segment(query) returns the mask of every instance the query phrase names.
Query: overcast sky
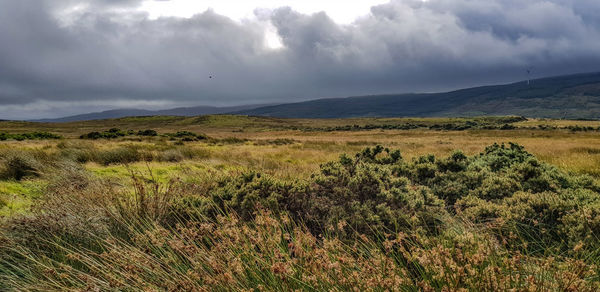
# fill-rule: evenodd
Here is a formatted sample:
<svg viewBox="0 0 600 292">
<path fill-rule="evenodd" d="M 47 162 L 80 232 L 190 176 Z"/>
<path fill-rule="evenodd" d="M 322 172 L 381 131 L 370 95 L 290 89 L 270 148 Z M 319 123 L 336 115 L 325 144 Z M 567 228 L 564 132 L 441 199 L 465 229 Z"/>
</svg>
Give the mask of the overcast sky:
<svg viewBox="0 0 600 292">
<path fill-rule="evenodd" d="M 113 0 L 0 0 L 0 119 L 23 119 L 55 117 L 107 109 L 129 107 L 151 109 L 198 105 L 230 105 L 303 101 L 308 99 L 381 93 L 428 92 L 521 80 L 527 77 L 526 70 L 532 66 L 535 77 L 594 71 L 600 71 L 600 0 L 399 0 L 395 1 L 273 0 L 181 0 L 161 1 Z"/>
</svg>

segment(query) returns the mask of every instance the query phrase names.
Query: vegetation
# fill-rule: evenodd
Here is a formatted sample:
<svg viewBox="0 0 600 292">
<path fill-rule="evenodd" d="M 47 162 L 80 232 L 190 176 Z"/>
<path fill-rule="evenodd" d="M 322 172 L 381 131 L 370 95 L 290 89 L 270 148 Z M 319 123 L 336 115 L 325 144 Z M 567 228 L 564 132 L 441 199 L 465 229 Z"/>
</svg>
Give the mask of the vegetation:
<svg viewBox="0 0 600 292">
<path fill-rule="evenodd" d="M 0 132 L 0 141 L 13 140 L 21 141 L 26 140 L 32 140 L 55 139 L 60 139 L 63 137 L 62 136 L 46 132 L 34 132 L 26 133 L 12 134 L 8 133 Z"/>
<path fill-rule="evenodd" d="M 495 125 L 511 124 L 514 128 L 502 130 L 479 127 L 460 131 L 431 129 L 430 124 L 465 123 L 470 119 L 410 121 L 429 125 L 418 129 L 371 129 L 352 132 L 285 130 L 274 120 L 270 130 L 263 124 L 240 131 L 238 118 L 228 121 L 221 117 L 210 121 L 211 126 L 155 127 L 156 134 L 141 135 L 149 126 L 128 124 L 113 127 L 134 129 L 117 138 L 102 140 L 78 139 L 74 132 L 60 141 L 7 141 L 0 144 L 0 217 L 0 278 L 0 290 L 176 290 L 377 290 L 424 291 L 485 290 L 592 291 L 600 290 L 600 181 L 598 132 L 565 130 L 571 121 L 535 121 L 558 127 L 538 131 L 531 120 L 497 121 Z M 302 121 L 305 126 L 325 129 L 340 121 Z M 351 120 L 351 124 L 390 124 L 390 120 Z M 193 134 L 199 132 L 210 133 L 210 137 Z M 470 121 L 482 125 L 482 119 Z M 205 137 L 183 141 L 187 137 Z"/>
<path fill-rule="evenodd" d="M 124 131 L 118 128 L 112 128 L 102 132 L 95 131 L 84 134 L 79 137 L 81 139 L 90 139 L 94 140 L 99 139 L 114 139 L 127 136 L 137 136 L 154 137 L 159 135 L 155 130 L 149 129 L 136 131 L 132 130 Z M 167 133 L 162 136 L 171 138 L 172 140 L 179 139 L 183 141 L 196 141 L 206 139 L 208 138 L 204 135 L 198 134 L 188 131 L 179 131 L 175 133 Z"/>
</svg>

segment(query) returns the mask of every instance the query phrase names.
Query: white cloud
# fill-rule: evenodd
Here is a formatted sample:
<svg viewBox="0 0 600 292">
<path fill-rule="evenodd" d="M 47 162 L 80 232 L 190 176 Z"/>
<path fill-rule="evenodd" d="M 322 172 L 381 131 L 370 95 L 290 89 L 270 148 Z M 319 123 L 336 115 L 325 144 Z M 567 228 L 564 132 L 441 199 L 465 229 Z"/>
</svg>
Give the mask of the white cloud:
<svg viewBox="0 0 600 292">
<path fill-rule="evenodd" d="M 148 0 L 143 2 L 139 8 L 140 11 L 144 11 L 149 13 L 151 18 L 155 18 L 163 16 L 167 16 L 190 17 L 195 14 L 204 12 L 208 9 L 212 9 L 217 13 L 239 21 L 245 19 L 255 19 L 255 9 L 274 9 L 287 6 L 301 13 L 307 14 L 311 14 L 323 11 L 327 13 L 335 22 L 347 24 L 352 22 L 361 16 L 368 15 L 372 6 L 389 2 L 389 0 L 355 0 L 351 1 L 345 0 L 255 0 L 181 0 L 159 1 Z"/>
</svg>

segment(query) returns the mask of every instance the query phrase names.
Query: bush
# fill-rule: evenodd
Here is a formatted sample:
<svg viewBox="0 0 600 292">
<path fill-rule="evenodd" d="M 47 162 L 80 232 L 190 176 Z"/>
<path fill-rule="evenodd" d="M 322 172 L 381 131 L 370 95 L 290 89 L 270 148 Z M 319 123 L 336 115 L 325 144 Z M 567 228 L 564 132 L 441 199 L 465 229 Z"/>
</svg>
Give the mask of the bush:
<svg viewBox="0 0 600 292">
<path fill-rule="evenodd" d="M 103 132 L 94 131 L 80 136 L 80 139 L 92 139 L 92 140 L 104 138 L 102 139 L 112 139 L 126 136 L 129 134 L 117 128 L 112 128 L 108 130 Z"/>
<path fill-rule="evenodd" d="M 156 136 L 159 134 L 154 130 L 149 129 L 145 130 L 141 130 L 137 132 L 137 135 L 140 136 Z"/>
<path fill-rule="evenodd" d="M 322 165 L 319 173 L 315 174 L 306 182 L 287 183 L 255 173 L 251 173 L 222 182 L 210 195 L 223 209 L 231 208 L 247 219 L 251 219 L 255 205 L 271 208 L 277 213 L 284 211 L 305 223 L 313 232 L 322 233 L 341 222 L 347 224 L 346 231 L 353 230 L 365 234 L 391 233 L 409 230 L 436 234 L 444 224 L 447 210 L 476 223 L 495 221 L 502 222 L 502 228 L 497 229 L 497 236 L 504 238 L 511 234 L 518 234 L 519 241 L 551 243 L 562 249 L 567 249 L 581 241 L 594 242 L 587 237 L 597 238 L 600 233 L 585 234 L 585 232 L 597 232 L 599 219 L 598 210 L 600 203 L 599 186 L 589 177 L 567 174 L 549 165 L 540 162 L 519 145 L 511 143 L 507 145 L 491 145 L 478 155 L 468 157 L 460 152 L 453 153 L 450 157 L 438 159 L 432 155 L 421 156 L 410 162 L 402 160 L 400 153 L 378 146 L 360 151 L 353 159 L 343 154 L 339 160 Z M 586 213 L 591 223 L 586 225 L 576 221 Z M 593 246 L 600 247 L 596 241 Z"/>
<path fill-rule="evenodd" d="M 440 218 L 444 216 L 443 202 L 434 196 L 428 188 L 416 185 L 406 178 L 393 176 L 394 167 L 401 162 L 401 154 L 396 151 L 390 151 L 379 146 L 374 148 L 367 148 L 352 159 L 344 155 L 338 161 L 325 164 L 321 167 L 320 173 L 316 174 L 307 182 L 288 183 L 256 173 L 248 173 L 237 178 L 221 182 L 219 187 L 211 192 L 211 196 L 220 208 L 235 210 L 242 218 L 250 219 L 257 204 L 269 208 L 277 213 L 284 211 L 290 213 L 293 217 L 306 223 L 313 232 L 324 233 L 332 226 L 343 225 L 342 231 L 352 235 L 353 231 L 373 235 L 382 232 L 395 232 L 420 229 L 426 232 L 436 232 L 441 225 Z"/>
<path fill-rule="evenodd" d="M 57 139 L 62 139 L 62 136 L 55 134 L 47 132 L 31 132 L 29 133 L 12 134 L 6 133 L 0 133 L 0 141 L 9 140 L 15 140 L 19 141 L 28 140 L 33 140 L 38 139 L 36 140 Z"/>
</svg>

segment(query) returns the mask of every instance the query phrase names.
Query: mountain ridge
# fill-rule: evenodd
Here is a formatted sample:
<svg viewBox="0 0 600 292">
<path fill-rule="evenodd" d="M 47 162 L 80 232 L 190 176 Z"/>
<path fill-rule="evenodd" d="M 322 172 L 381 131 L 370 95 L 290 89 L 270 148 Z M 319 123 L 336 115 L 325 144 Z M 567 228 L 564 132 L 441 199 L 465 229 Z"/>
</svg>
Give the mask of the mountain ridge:
<svg viewBox="0 0 600 292">
<path fill-rule="evenodd" d="M 204 106 L 190 107 L 181 107 L 163 110 L 119 109 L 52 119 L 34 120 L 38 122 L 64 122 L 118 118 L 130 116 L 155 116 L 160 115 L 183 116 L 192 116 L 214 114 L 232 114 L 286 118 L 341 118 L 364 117 L 428 117 L 514 115 L 539 118 L 586 119 L 600 119 L 600 72 L 555 76 L 505 84 L 481 86 L 436 93 L 418 93 L 384 94 L 315 99 L 301 102 L 274 104 L 260 104 L 225 107 Z"/>
<path fill-rule="evenodd" d="M 225 107 L 205 106 L 183 107 L 179 107 L 161 110 L 151 110 L 128 108 L 123 108 L 75 115 L 57 118 L 43 119 L 29 120 L 35 122 L 69 122 L 95 120 L 111 119 L 136 116 L 193 116 L 213 114 L 224 114 L 232 111 L 236 111 L 258 107 L 266 106 L 266 104 L 256 104 L 254 105 L 245 105 Z"/>
<path fill-rule="evenodd" d="M 326 98 L 294 103 L 281 104 L 234 112 L 238 114 L 290 118 L 338 118 L 361 117 L 387 117 L 404 116 L 408 117 L 459 116 L 516 115 L 545 118 L 600 118 L 600 72 L 555 76 L 506 84 L 481 86 L 437 93 L 414 93 L 371 95 L 340 98 Z"/>
</svg>

